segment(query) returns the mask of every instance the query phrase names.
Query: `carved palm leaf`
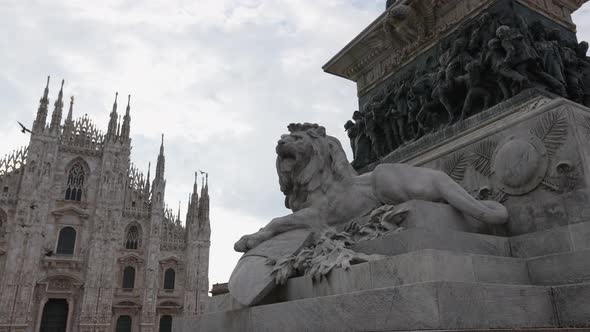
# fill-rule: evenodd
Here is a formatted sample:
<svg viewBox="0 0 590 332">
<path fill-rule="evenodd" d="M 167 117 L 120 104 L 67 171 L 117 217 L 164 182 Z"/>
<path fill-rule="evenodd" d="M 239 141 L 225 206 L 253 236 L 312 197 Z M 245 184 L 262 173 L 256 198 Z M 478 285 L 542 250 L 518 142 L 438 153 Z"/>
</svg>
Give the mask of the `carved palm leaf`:
<svg viewBox="0 0 590 332">
<path fill-rule="evenodd" d="M 590 137 L 590 117 L 581 116 L 582 120 L 581 122 L 581 126 L 586 130 L 586 134 L 585 132 L 586 137 Z"/>
<path fill-rule="evenodd" d="M 562 145 L 567 135 L 568 125 L 566 119 L 561 112 L 551 112 L 542 117 L 534 128 L 532 128 L 531 133 L 538 137 L 544 144 L 550 158 L 553 157 L 558 148 Z"/>
<path fill-rule="evenodd" d="M 443 164 L 443 171 L 451 177 L 454 181 L 458 182 L 462 181 L 465 175 L 465 172 L 469 164 L 469 159 L 466 153 L 462 152 L 454 154 Z"/>
<path fill-rule="evenodd" d="M 478 172 L 483 175 L 487 177 L 491 176 L 491 167 L 493 154 L 497 146 L 497 142 L 492 140 L 487 140 L 475 146 L 472 152 L 471 163 Z"/>
</svg>

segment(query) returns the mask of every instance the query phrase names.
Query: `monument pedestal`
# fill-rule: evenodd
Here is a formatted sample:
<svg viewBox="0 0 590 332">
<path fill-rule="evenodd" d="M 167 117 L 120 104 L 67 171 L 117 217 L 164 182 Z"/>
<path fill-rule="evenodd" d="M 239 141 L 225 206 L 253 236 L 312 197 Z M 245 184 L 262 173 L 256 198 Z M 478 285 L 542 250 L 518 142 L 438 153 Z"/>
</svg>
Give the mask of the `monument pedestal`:
<svg viewBox="0 0 590 332">
<path fill-rule="evenodd" d="M 291 278 L 286 285 L 276 288 L 256 307 L 243 307 L 228 294 L 213 296 L 204 315 L 175 319 L 175 331 L 398 331 L 485 329 L 527 329 L 590 328 L 590 213 L 587 187 L 590 180 L 590 147 L 587 143 L 590 136 L 590 110 L 565 99 L 529 94 L 519 103 L 508 108 L 501 104 L 468 120 L 479 123 L 464 130 L 460 126 L 447 128 L 452 135 L 443 131 L 429 149 L 423 149 L 422 140 L 407 146 L 403 152 L 385 161 L 402 162 L 444 170 L 472 194 L 482 198 L 502 200 L 510 211 L 510 222 L 502 229 L 484 229 L 456 214 L 452 208 L 435 203 L 412 201 L 403 204 L 411 211 L 402 225 L 405 230 L 355 244 L 351 249 L 358 252 L 385 255 L 385 259 L 354 265 L 349 270 L 335 269 L 321 282 L 313 282 L 310 276 Z"/>
<path fill-rule="evenodd" d="M 586 57 L 587 45 L 577 42 L 570 14 L 586 1 L 563 0 L 543 1 L 515 0 L 388 1 L 390 8 L 324 66 L 324 70 L 358 83 L 359 110 L 346 125 L 355 155 L 354 165 L 362 174 L 383 163 L 404 163 L 443 171 L 475 198 L 503 203 L 509 212 L 510 222 L 500 226 L 483 225 L 462 216 L 446 205 L 411 201 L 401 204 L 410 210 L 399 231 L 354 244 L 348 248 L 360 253 L 382 255 L 386 258 L 331 271 L 323 282 L 315 282 L 308 276 L 292 278 L 285 285 L 272 289 L 270 267 L 265 265 L 266 254 L 246 258 L 260 266 L 257 278 L 242 283 L 269 291 L 262 301 L 244 301 L 239 287 L 231 292 L 245 304 L 259 303 L 250 307 L 241 306 L 229 293 L 213 297 L 206 312 L 200 316 L 175 319 L 175 331 L 437 331 L 506 329 L 511 330 L 590 328 L 590 128 L 590 109 L 580 105 L 590 105 L 590 58 Z M 235 273 L 246 274 L 239 264 Z M 294 245 L 300 249 L 303 239 Z"/>
<path fill-rule="evenodd" d="M 579 239 L 548 249 L 543 256 L 527 257 L 535 252 L 521 250 L 524 241 L 559 242 L 559 232 L 567 233 L 573 240 L 577 234 L 590 232 L 590 222 L 565 227 L 551 236 L 544 231 L 528 234 L 529 240 L 518 237 L 509 238 L 453 231 L 437 232 L 421 228 L 411 229 L 363 243 L 354 249 L 365 252 L 392 255 L 386 259 L 352 266 L 351 270 L 334 270 L 322 283 L 315 283 L 307 276 L 290 279 L 286 285 L 279 288 L 266 300 L 274 303 L 244 309 L 231 301 L 229 293 L 217 297 L 209 304 L 225 302 L 227 306 L 209 307 L 210 312 L 200 316 L 180 319 L 175 323 L 175 331 L 402 331 L 480 329 L 505 329 L 590 327 L 590 263 L 590 242 Z"/>
</svg>

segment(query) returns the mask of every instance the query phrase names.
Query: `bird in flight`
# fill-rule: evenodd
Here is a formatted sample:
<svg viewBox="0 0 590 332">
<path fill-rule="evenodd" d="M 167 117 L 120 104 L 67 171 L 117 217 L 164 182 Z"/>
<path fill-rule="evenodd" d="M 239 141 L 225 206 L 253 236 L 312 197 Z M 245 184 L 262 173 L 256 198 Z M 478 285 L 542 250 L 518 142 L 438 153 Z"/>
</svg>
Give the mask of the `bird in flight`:
<svg viewBox="0 0 590 332">
<path fill-rule="evenodd" d="M 26 134 L 28 131 L 28 133 L 32 133 L 32 131 L 25 127 L 21 122 L 17 121 L 17 122 L 20 126 L 21 128 L 21 132 Z"/>
</svg>

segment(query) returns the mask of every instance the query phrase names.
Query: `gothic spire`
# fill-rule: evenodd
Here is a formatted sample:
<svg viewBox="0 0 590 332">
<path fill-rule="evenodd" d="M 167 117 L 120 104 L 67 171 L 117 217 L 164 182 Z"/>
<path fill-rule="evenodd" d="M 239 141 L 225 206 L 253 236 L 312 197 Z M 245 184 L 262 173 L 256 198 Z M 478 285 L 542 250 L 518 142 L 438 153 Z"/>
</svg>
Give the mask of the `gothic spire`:
<svg viewBox="0 0 590 332">
<path fill-rule="evenodd" d="M 130 113 L 130 99 L 131 95 L 128 95 L 128 103 L 126 108 L 126 112 L 124 117 L 123 124 L 121 130 L 121 137 L 123 141 L 128 140 L 130 136 L 130 120 L 131 122 Z"/>
<path fill-rule="evenodd" d="M 117 122 L 117 126 L 116 137 L 120 137 L 121 127 L 121 117 L 119 114 Z"/>
<path fill-rule="evenodd" d="M 154 182 L 160 183 L 165 180 L 164 179 L 165 164 L 164 147 L 164 134 L 162 134 L 162 139 L 160 148 L 160 152 L 157 159 L 156 172 L 154 180 Z"/>
<path fill-rule="evenodd" d="M 70 99 L 70 104 L 68 114 L 65 122 L 68 123 L 68 122 L 72 122 L 73 114 L 73 108 L 74 100 L 74 96 L 71 96 Z"/>
<path fill-rule="evenodd" d="M 192 224 L 196 224 L 198 216 L 199 211 L 198 210 L 199 205 L 198 182 L 198 174 L 199 173 L 195 172 L 195 180 L 194 182 L 192 194 L 189 195 L 189 207 L 187 213 L 186 225 Z"/>
<path fill-rule="evenodd" d="M 190 220 L 189 218 L 191 217 L 191 196 L 193 195 L 189 194 L 188 195 L 188 199 L 187 210 L 186 217 L 185 221 L 186 221 L 185 225 L 188 225 Z"/>
<path fill-rule="evenodd" d="M 33 128 L 36 132 L 43 131 L 45 127 L 48 111 L 48 107 L 49 101 L 48 97 L 49 91 L 49 86 L 50 76 L 48 76 L 46 85 L 43 96 L 40 100 L 40 104 L 37 113 L 35 121 L 33 125 Z"/>
<path fill-rule="evenodd" d="M 181 202 L 179 199 L 178 211 L 176 221 L 177 224 L 180 224 L 181 207 Z"/>
<path fill-rule="evenodd" d="M 147 176 L 144 189 L 144 192 L 147 196 L 149 194 L 150 190 L 150 178 L 151 162 L 149 162 L 148 165 L 148 169 Z"/>
<path fill-rule="evenodd" d="M 199 183 L 199 178 L 198 174 L 200 173 L 195 172 L 195 183 L 193 185 L 193 195 L 197 195 L 197 199 L 198 197 L 197 190 L 199 190 L 198 186 L 197 185 L 198 181 Z"/>
<path fill-rule="evenodd" d="M 50 131 L 59 131 L 59 126 L 60 128 L 61 123 L 63 108 L 63 88 L 65 80 L 62 79 L 61 86 L 58 95 L 58 97 L 54 104 L 54 110 L 53 110 L 51 122 L 50 127 Z"/>
<path fill-rule="evenodd" d="M 110 114 L 110 120 L 108 125 L 107 136 L 107 137 L 111 138 L 115 137 L 117 128 L 117 120 L 118 116 L 117 111 L 117 102 L 118 92 L 116 92 L 115 99 L 114 101 L 112 110 Z"/>
<path fill-rule="evenodd" d="M 202 178 L 201 197 L 202 197 L 208 194 L 208 173 L 205 173 L 205 177 L 202 177 Z"/>
<path fill-rule="evenodd" d="M 208 175 L 209 174 L 205 173 L 205 177 L 201 191 L 201 197 L 199 201 L 198 218 L 199 224 L 199 228 L 203 231 L 199 233 L 199 236 L 203 236 L 207 238 L 210 234 L 209 208 L 208 180 Z"/>
</svg>

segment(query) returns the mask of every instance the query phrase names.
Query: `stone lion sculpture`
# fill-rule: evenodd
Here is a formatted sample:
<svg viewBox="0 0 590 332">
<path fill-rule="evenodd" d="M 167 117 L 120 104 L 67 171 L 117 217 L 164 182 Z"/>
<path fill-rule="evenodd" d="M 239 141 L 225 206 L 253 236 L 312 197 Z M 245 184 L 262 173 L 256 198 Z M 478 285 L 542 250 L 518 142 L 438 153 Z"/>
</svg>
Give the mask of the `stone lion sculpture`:
<svg viewBox="0 0 590 332">
<path fill-rule="evenodd" d="M 239 252 L 245 252 L 280 233 L 299 228 L 317 229 L 347 222 L 356 217 L 364 215 L 382 205 L 394 205 L 411 200 L 420 200 L 447 203 L 466 215 L 486 223 L 495 224 L 502 224 L 508 221 L 508 210 L 500 203 L 493 201 L 478 201 L 447 175 L 441 171 L 402 164 L 382 164 L 376 167 L 374 171 L 359 176 L 350 165 L 339 141 L 334 137 L 326 135 L 325 128 L 316 124 L 289 124 L 290 134 L 281 137 L 276 148 L 277 158 L 276 162 L 281 191 L 285 194 L 285 205 L 294 212 L 289 215 L 273 219 L 269 224 L 256 233 L 244 236 L 235 244 L 234 249 Z"/>
<path fill-rule="evenodd" d="M 229 283 L 230 293 L 242 304 L 251 305 L 259 301 L 262 295 L 268 292 L 272 278 L 266 281 L 264 271 L 259 271 L 264 265 L 265 259 L 280 251 L 281 255 L 290 254 L 284 250 L 292 241 L 299 242 L 291 248 L 295 251 L 300 248 L 306 234 L 345 223 L 362 216 L 383 205 L 394 205 L 413 200 L 447 203 L 465 215 L 490 224 L 505 224 L 508 219 L 507 209 L 500 203 L 493 201 L 477 201 L 446 174 L 436 170 L 400 164 L 381 164 L 372 172 L 358 175 L 351 166 L 339 141 L 334 137 L 326 135 L 325 128 L 316 124 L 289 124 L 288 129 L 290 133 L 281 137 L 276 148 L 277 157 L 276 164 L 281 190 L 285 196 L 285 205 L 294 213 L 273 220 L 258 232 L 244 236 L 233 245 L 237 252 L 246 252 L 236 267 Z M 292 238 L 279 238 L 282 233 L 300 234 Z M 256 248 L 264 242 L 263 248 Z"/>
</svg>

